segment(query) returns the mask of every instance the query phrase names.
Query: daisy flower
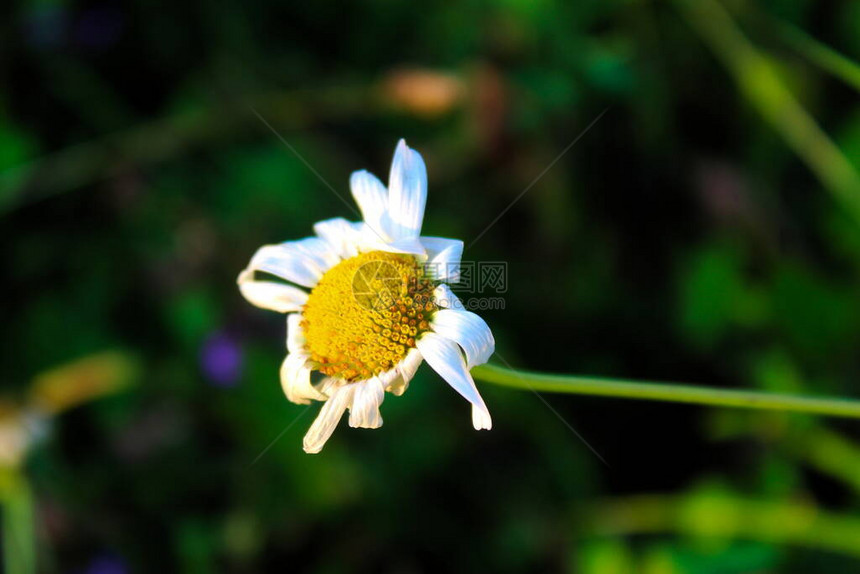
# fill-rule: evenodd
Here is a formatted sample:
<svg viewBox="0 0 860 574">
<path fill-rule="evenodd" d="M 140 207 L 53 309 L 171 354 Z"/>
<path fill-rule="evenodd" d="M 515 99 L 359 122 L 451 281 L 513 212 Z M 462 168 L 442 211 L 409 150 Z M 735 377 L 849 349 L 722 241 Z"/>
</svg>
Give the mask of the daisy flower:
<svg viewBox="0 0 860 574">
<path fill-rule="evenodd" d="M 260 248 L 237 279 L 242 294 L 252 305 L 287 314 L 287 354 L 279 374 L 286 397 L 294 403 L 325 402 L 303 440 L 304 451 L 319 453 L 348 409 L 350 427 L 379 428 L 383 421 L 379 410 L 386 392 L 402 396 L 422 361 L 426 361 L 447 383 L 471 403 L 474 429 L 491 429 L 491 416 L 469 372 L 472 367 L 485 363 L 494 351 L 494 339 L 488 326 L 480 317 L 466 310 L 447 284 L 459 281 L 462 240 L 420 236 L 427 195 L 427 175 L 423 158 L 401 139 L 395 151 L 387 189 L 377 177 L 364 170 L 353 173 L 350 180 L 351 192 L 361 211 L 363 222 L 350 222 L 338 217 L 314 224 L 315 236 Z"/>
</svg>

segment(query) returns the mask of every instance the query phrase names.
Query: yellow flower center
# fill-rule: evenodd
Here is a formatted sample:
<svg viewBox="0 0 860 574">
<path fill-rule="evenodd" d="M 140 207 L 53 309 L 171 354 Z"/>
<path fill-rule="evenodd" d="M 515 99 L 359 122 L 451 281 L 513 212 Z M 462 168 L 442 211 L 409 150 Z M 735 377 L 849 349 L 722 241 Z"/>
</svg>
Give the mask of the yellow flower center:
<svg viewBox="0 0 860 574">
<path fill-rule="evenodd" d="M 303 310 L 302 326 L 306 340 L 306 347 L 317 370 L 327 375 L 350 381 L 363 380 L 391 369 L 404 358 L 410 349 L 415 347 L 416 338 L 429 328 L 429 320 L 437 308 L 431 296 L 436 285 L 425 276 L 424 270 L 413 256 L 374 251 L 344 260 L 326 272 L 311 292 Z"/>
</svg>

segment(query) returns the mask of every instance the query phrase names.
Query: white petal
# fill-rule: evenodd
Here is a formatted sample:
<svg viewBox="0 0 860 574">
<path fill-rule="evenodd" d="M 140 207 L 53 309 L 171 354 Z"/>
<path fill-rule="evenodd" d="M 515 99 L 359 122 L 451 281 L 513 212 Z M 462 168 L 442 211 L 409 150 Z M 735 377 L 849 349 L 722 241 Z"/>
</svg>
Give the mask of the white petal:
<svg viewBox="0 0 860 574">
<path fill-rule="evenodd" d="M 434 289 L 433 298 L 435 304 L 444 309 L 454 309 L 463 310 L 465 307 L 457 296 L 457 295 L 453 293 L 449 286 L 445 284 L 440 284 Z"/>
<path fill-rule="evenodd" d="M 492 420 L 486 407 L 481 407 L 474 405 L 472 407 L 472 417 L 473 427 L 477 430 L 490 430 L 492 427 Z"/>
<path fill-rule="evenodd" d="M 356 384 L 356 389 L 350 409 L 349 426 L 355 428 L 378 428 L 382 426 L 383 422 L 379 408 L 384 399 L 384 390 L 382 381 L 377 376 L 370 379 Z"/>
<path fill-rule="evenodd" d="M 253 271 L 245 270 L 239 275 L 238 282 L 240 291 L 245 298 L 255 306 L 283 313 L 287 313 L 301 309 L 307 300 L 308 294 L 303 290 L 293 286 L 269 281 L 257 281 L 253 279 Z"/>
<path fill-rule="evenodd" d="M 396 374 L 391 381 L 386 384 L 385 390 L 395 395 L 396 396 L 400 396 L 404 394 L 408 388 L 409 384 L 409 381 L 400 376 Z"/>
<path fill-rule="evenodd" d="M 425 164 L 419 153 L 409 148 L 404 140 L 400 140 L 396 149 L 390 173 L 389 182 L 388 211 L 384 222 L 386 230 L 393 240 L 413 238 L 417 238 L 420 234 L 424 213 L 427 195 L 427 176 Z"/>
<path fill-rule="evenodd" d="M 472 378 L 466 367 L 462 354 L 456 343 L 435 333 L 427 332 L 417 342 L 417 347 L 426 361 L 445 381 L 472 404 L 473 426 L 478 430 L 491 428 L 491 418 L 488 410 L 476 387 Z"/>
<path fill-rule="evenodd" d="M 313 386 L 328 399 L 340 386 L 344 385 L 342 379 L 327 376 Z"/>
<path fill-rule="evenodd" d="M 311 369 L 308 363 L 308 356 L 303 353 L 289 353 L 282 364 L 280 374 L 282 387 L 288 400 L 298 404 L 309 404 L 309 400 L 326 400 L 326 396 L 321 393 L 311 384 L 310 375 Z"/>
<path fill-rule="evenodd" d="M 345 411 L 352 403 L 356 385 L 352 384 L 337 388 L 323 406 L 319 414 L 304 437 L 303 446 L 305 453 L 318 453 L 332 434 Z"/>
<path fill-rule="evenodd" d="M 391 241 L 383 248 L 386 251 L 394 253 L 404 253 L 417 255 L 422 261 L 426 259 L 426 250 L 418 237 L 412 237 L 408 238 L 404 238 Z"/>
<path fill-rule="evenodd" d="M 373 228 L 367 225 L 362 233 L 360 244 L 360 251 L 364 252 L 373 251 L 383 251 L 393 253 L 416 255 L 422 261 L 426 260 L 426 251 L 419 238 L 409 238 L 394 240 L 383 239 L 384 236 L 379 235 Z"/>
<path fill-rule="evenodd" d="M 441 309 L 435 313 L 431 322 L 432 331 L 457 343 L 464 350 L 467 360 L 467 368 L 471 369 L 475 366 L 486 363 L 494 351 L 495 344 L 493 336 L 486 322 L 476 314 L 465 310 Z"/>
<path fill-rule="evenodd" d="M 324 272 L 337 263 L 340 259 L 330 249 L 325 241 L 316 237 L 310 237 L 302 240 L 273 245 L 267 245 L 262 247 L 256 252 L 248 266 L 247 271 L 261 271 L 275 275 L 293 283 L 307 287 L 314 287 Z"/>
<path fill-rule="evenodd" d="M 460 280 L 460 266 L 464 245 L 460 240 L 436 237 L 421 237 L 420 240 L 427 251 L 428 260 L 425 264 L 425 268 L 434 280 L 455 283 Z"/>
<path fill-rule="evenodd" d="M 393 369 L 382 375 L 389 375 L 383 378 L 383 382 L 386 383 L 385 390 L 397 396 L 402 395 L 407 389 L 410 382 L 423 360 L 420 352 L 416 349 L 411 349 L 403 360 Z"/>
<path fill-rule="evenodd" d="M 289 353 L 301 353 L 305 352 L 304 346 L 305 344 L 305 336 L 300 324 L 303 318 L 301 313 L 292 313 L 287 316 L 287 349 Z"/>
<path fill-rule="evenodd" d="M 388 239 L 384 232 L 383 225 L 383 218 L 388 208 L 388 191 L 378 178 L 365 170 L 353 172 L 350 179 L 350 185 L 353 196 L 361 211 L 364 221 L 384 240 Z"/>
<path fill-rule="evenodd" d="M 396 367 L 401 377 L 404 378 L 408 383 L 414 376 L 423 360 L 420 352 L 416 349 L 411 349 L 404 360 Z"/>
<path fill-rule="evenodd" d="M 349 258 L 357 255 L 359 251 L 359 243 L 361 230 L 364 226 L 360 223 L 353 223 L 341 218 L 335 218 L 319 222 L 314 225 L 314 232 L 327 243 L 332 251 L 338 255 L 341 259 Z"/>
</svg>

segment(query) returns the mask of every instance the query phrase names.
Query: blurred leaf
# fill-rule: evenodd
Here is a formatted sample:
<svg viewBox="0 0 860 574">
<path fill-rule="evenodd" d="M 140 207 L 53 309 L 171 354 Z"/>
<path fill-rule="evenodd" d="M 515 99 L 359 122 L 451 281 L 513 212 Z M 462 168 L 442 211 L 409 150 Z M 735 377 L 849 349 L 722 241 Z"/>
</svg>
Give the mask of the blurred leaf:
<svg viewBox="0 0 860 574">
<path fill-rule="evenodd" d="M 32 158 L 35 154 L 36 144 L 26 133 L 15 129 L 10 125 L 4 122 L 0 118 L 0 171 L 15 167 Z"/>
<path fill-rule="evenodd" d="M 593 517 L 595 534 L 606 536 L 641 534 L 675 533 L 692 538 L 699 547 L 712 551 L 724 550 L 736 539 L 751 540 L 781 545 L 791 544 L 843 554 L 860 560 L 860 548 L 856 545 L 860 532 L 860 519 L 850 514 L 843 515 L 826 512 L 807 502 L 752 500 L 736 496 L 725 488 L 711 486 L 680 496 L 642 495 L 617 499 L 598 506 Z"/>
<path fill-rule="evenodd" d="M 681 326 L 684 331 L 696 345 L 702 348 L 712 348 L 735 325 L 752 326 L 759 324 L 766 315 L 766 303 L 743 275 L 741 253 L 720 245 L 705 247 L 695 253 L 681 273 L 679 288 L 680 292 Z"/>
<path fill-rule="evenodd" d="M 674 556 L 676 567 L 675 572 L 683 572 L 693 574 L 729 574 L 766 572 L 773 571 L 779 565 L 780 551 L 766 544 L 762 544 L 742 542 L 734 542 L 721 551 L 701 551 L 686 545 L 675 551 Z M 663 556 L 664 563 L 668 563 L 667 557 Z"/>
<path fill-rule="evenodd" d="M 634 561 L 630 550 L 619 540 L 607 540 L 592 543 L 584 548 L 579 558 L 579 567 L 571 570 L 575 572 L 581 572 L 585 574 L 627 574 L 634 571 Z"/>
<path fill-rule="evenodd" d="M 654 545 L 647 550 L 641 561 L 642 565 L 641 570 L 643 574 L 681 574 L 690 570 L 683 569 L 679 564 L 674 552 L 669 548 L 663 545 Z"/>
<path fill-rule="evenodd" d="M 82 404 L 123 390 L 138 376 L 139 370 L 137 362 L 131 355 L 118 351 L 111 351 L 89 356 L 38 375 L 34 380 L 30 392 L 30 399 L 33 405 L 42 412 L 50 414 L 57 414 Z"/>
<path fill-rule="evenodd" d="M 769 391 L 778 392 L 801 393 L 804 389 L 801 375 L 797 369 L 796 363 L 785 353 L 776 350 L 760 355 L 753 367 L 753 379 L 759 387 Z"/>
<path fill-rule="evenodd" d="M 860 301 L 853 290 L 835 286 L 801 265 L 787 263 L 780 268 L 775 279 L 773 298 L 775 317 L 785 333 L 799 350 L 821 360 L 829 360 L 853 352 L 858 343 L 860 319 Z"/>
<path fill-rule="evenodd" d="M 207 574 L 215 571 L 215 557 L 220 541 L 216 535 L 214 526 L 204 519 L 186 519 L 179 526 L 177 533 L 178 554 L 182 565 L 181 571 L 190 574 Z"/>
<path fill-rule="evenodd" d="M 727 331 L 731 321 L 733 308 L 742 288 L 742 280 L 736 259 L 729 253 L 718 251 L 705 251 L 700 253 L 681 281 L 682 287 L 681 303 L 683 311 L 682 324 L 684 328 L 694 341 L 703 346 L 711 346 Z"/>
<path fill-rule="evenodd" d="M 196 348 L 206 336 L 215 330 L 219 322 L 219 313 L 217 304 L 208 290 L 201 288 L 194 288 L 181 293 L 167 305 L 168 319 L 178 340 L 187 349 Z"/>
</svg>

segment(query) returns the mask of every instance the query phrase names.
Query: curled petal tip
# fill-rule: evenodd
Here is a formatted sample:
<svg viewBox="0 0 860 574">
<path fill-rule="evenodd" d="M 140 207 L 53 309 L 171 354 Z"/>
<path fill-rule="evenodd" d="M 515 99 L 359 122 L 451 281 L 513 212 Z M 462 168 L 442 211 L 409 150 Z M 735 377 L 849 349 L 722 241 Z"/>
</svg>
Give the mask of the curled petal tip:
<svg viewBox="0 0 860 574">
<path fill-rule="evenodd" d="M 476 430 L 491 430 L 492 426 L 492 420 L 488 410 L 487 410 L 485 406 L 482 408 L 479 406 L 473 406 L 472 411 L 472 415 L 473 425 Z"/>
<path fill-rule="evenodd" d="M 354 185 L 358 178 L 362 177 L 366 175 L 372 175 L 365 169 L 361 169 L 352 172 L 350 176 L 350 181 L 351 185 Z"/>
<path fill-rule="evenodd" d="M 317 454 L 321 451 L 322 447 L 322 445 L 314 445 L 304 444 L 303 447 L 304 452 L 308 454 Z"/>
</svg>

